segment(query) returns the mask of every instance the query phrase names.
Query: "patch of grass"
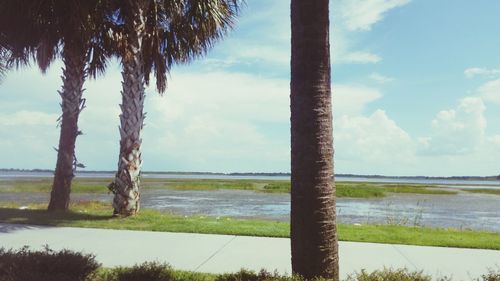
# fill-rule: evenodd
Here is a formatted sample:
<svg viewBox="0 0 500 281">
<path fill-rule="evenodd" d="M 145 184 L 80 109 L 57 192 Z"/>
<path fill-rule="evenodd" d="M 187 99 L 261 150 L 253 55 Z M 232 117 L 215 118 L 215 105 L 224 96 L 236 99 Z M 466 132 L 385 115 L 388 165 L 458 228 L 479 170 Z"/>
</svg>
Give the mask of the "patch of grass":
<svg viewBox="0 0 500 281">
<path fill-rule="evenodd" d="M 166 181 L 163 187 L 178 190 L 216 190 L 221 189 L 244 190 L 256 190 L 256 184 L 250 181 L 246 180 L 187 180 L 185 181 Z"/>
<path fill-rule="evenodd" d="M 438 186 L 405 184 L 389 184 L 383 185 L 375 183 L 342 182 L 336 182 L 336 193 L 337 197 L 362 198 L 374 198 L 385 197 L 387 193 L 401 193 L 424 194 L 431 194 L 450 195 L 457 194 L 456 191 L 442 189 L 437 189 Z M 265 185 L 261 191 L 272 193 L 287 193 L 291 191 L 290 182 L 273 182 Z"/>
<path fill-rule="evenodd" d="M 472 193 L 480 193 L 487 194 L 500 195 L 500 189 L 496 189 L 478 188 L 461 188 L 460 190 Z"/>
<path fill-rule="evenodd" d="M 152 209 L 143 209 L 139 215 L 126 218 L 111 218 L 112 208 L 107 204 L 96 202 L 83 202 L 71 205 L 71 212 L 49 212 L 45 211 L 46 206 L 41 204 L 30 205 L 28 210 L 17 210 L 14 204 L 1 204 L 0 217 L 0 222 L 61 226 L 83 227 L 96 228 L 159 231 L 197 233 L 255 236 L 276 237 L 289 237 L 289 223 L 265 220 L 235 219 L 224 217 L 211 217 L 198 215 L 194 216 L 184 216 L 173 214 L 166 214 Z M 348 241 L 400 244 L 451 247 L 492 249 L 500 250 L 500 237 L 499 233 L 479 231 L 401 226 L 397 225 L 351 225 L 339 224 L 338 228 L 339 240 Z"/>
<path fill-rule="evenodd" d="M 36 180 L 28 180 L 8 181 L 0 183 L 0 192 L 23 193 L 50 193 L 52 188 L 52 179 L 38 179 Z M 71 193 L 108 193 L 107 185 L 111 181 L 101 180 L 94 180 L 77 180 L 73 181 Z"/>
<path fill-rule="evenodd" d="M 367 242 L 395 244 L 430 246 L 491 249 L 500 250 L 500 237 L 499 233 L 492 232 L 439 228 L 419 227 L 415 227 L 395 225 L 347 225 L 343 224 L 339 226 L 339 238 L 344 241 Z"/>
<path fill-rule="evenodd" d="M 362 198 L 376 198 L 385 196 L 384 190 L 375 185 L 360 183 L 355 184 L 349 183 L 344 183 L 340 182 L 336 184 L 336 196 L 339 197 Z"/>
<path fill-rule="evenodd" d="M 392 184 L 390 185 L 381 185 L 378 187 L 383 188 L 384 192 L 395 193 L 403 193 L 422 194 L 426 194 L 447 195 L 453 195 L 458 193 L 457 191 L 449 190 L 445 190 L 444 188 L 435 186 L 423 185 L 400 184 Z"/>
<path fill-rule="evenodd" d="M 206 233 L 236 235 L 280 237 L 287 237 L 289 234 L 288 223 L 262 220 L 249 220 L 235 219 L 227 217 L 209 217 L 201 215 L 185 216 L 173 214 L 163 213 L 159 211 L 150 209 L 142 209 L 140 215 L 124 218 L 115 218 L 111 216 L 112 212 L 111 205 L 94 201 L 72 204 L 69 212 L 46 212 L 46 204 L 34 204 L 28 205 L 29 209 L 21 210 L 14 208 L 15 204 L 5 204 L 10 208 L 2 208 L 0 212 L 0 222 L 61 226 L 113 229 L 145 230 L 196 233 Z"/>
<path fill-rule="evenodd" d="M 277 182 L 273 182 L 265 184 L 262 189 L 262 192 L 271 193 L 289 193 L 291 190 L 291 186 L 290 182 L 286 181 L 275 181 Z"/>
</svg>

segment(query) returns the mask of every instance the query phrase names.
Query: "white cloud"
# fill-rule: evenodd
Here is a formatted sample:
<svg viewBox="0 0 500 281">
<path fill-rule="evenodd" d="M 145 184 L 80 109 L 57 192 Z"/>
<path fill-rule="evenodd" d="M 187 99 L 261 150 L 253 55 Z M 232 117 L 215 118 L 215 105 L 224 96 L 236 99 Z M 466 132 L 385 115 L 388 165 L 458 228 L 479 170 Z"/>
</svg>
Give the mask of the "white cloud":
<svg viewBox="0 0 500 281">
<path fill-rule="evenodd" d="M 335 116 L 348 115 L 360 115 L 367 104 L 376 100 L 379 99 L 382 95 L 378 90 L 371 88 L 361 86 L 357 86 L 338 84 L 333 84 L 332 89 L 333 109 Z"/>
<path fill-rule="evenodd" d="M 260 169 L 264 171 L 283 171 L 288 169 L 289 153 L 289 84 L 288 80 L 269 79 L 247 74 L 219 72 L 205 74 L 201 73 L 190 73 L 174 74 L 170 82 L 170 88 L 164 97 L 152 96 L 147 100 L 148 116 L 144 133 L 144 151 L 145 165 L 162 165 L 162 170 L 173 170 L 168 167 L 184 167 L 189 170 L 206 171 L 246 171 Z"/>
<path fill-rule="evenodd" d="M 464 71 L 464 75 L 469 79 L 478 76 L 494 77 L 500 74 L 500 69 L 491 69 L 474 67 L 473 68 L 469 68 Z"/>
<path fill-rule="evenodd" d="M 401 174 L 405 170 L 412 170 L 404 166 L 410 165 L 414 159 L 414 145 L 412 140 L 408 133 L 398 126 L 395 121 L 389 118 L 385 111 L 379 109 L 369 116 L 358 116 L 350 117 L 345 115 L 334 120 L 334 140 L 335 146 L 337 167 L 342 167 L 343 170 L 348 171 L 358 170 L 357 173 L 361 173 L 370 174 L 374 173 L 383 174 Z"/>
<path fill-rule="evenodd" d="M 388 83 L 394 81 L 394 78 L 385 76 L 378 73 L 373 73 L 369 75 L 369 78 L 374 81 L 378 83 L 385 84 L 383 83 Z"/>
<path fill-rule="evenodd" d="M 421 153 L 431 155 L 442 155 L 469 154 L 477 150 L 482 144 L 485 138 L 486 122 L 484 115 L 486 108 L 483 102 L 480 98 L 470 97 L 466 97 L 460 101 L 458 106 L 454 109 L 440 111 L 432 122 L 432 136 L 419 139 L 421 147 Z"/>
<path fill-rule="evenodd" d="M 349 64 L 356 64 L 377 63 L 379 62 L 383 59 L 379 56 L 368 52 L 351 52 L 349 53 L 334 53 L 333 61 L 334 63 Z"/>
<path fill-rule="evenodd" d="M 262 45 L 257 46 L 253 45 L 254 46 L 248 46 L 237 48 L 238 55 L 242 60 L 249 59 L 260 61 L 263 61 L 269 63 L 275 63 L 285 65 L 290 65 L 290 48 L 286 45 L 281 48 L 270 46 L 260 46 Z"/>
<path fill-rule="evenodd" d="M 177 120 L 183 118 L 195 108 L 195 115 L 203 114 L 233 119 L 239 119 L 278 122 L 287 122 L 289 107 L 289 80 L 266 78 L 248 74 L 224 72 L 212 72 L 210 73 L 181 73 L 172 75 L 167 92 L 163 98 L 157 95 L 150 95 L 153 109 L 164 114 L 165 120 Z"/>
<path fill-rule="evenodd" d="M 370 30 L 373 25 L 383 19 L 385 14 L 390 10 L 408 4 L 411 0 L 340 0 L 339 5 L 340 15 L 348 31 L 365 31 Z"/>
<path fill-rule="evenodd" d="M 19 111 L 12 114 L 0 114 L 0 145 L 2 148 L 2 155 L 3 163 L 1 167 L 10 168 L 42 168 L 55 167 L 55 159 L 56 153 L 53 148 L 57 146 L 58 133 L 60 129 L 56 128 L 56 124 L 57 115 L 43 112 L 27 111 Z"/>
<path fill-rule="evenodd" d="M 56 121 L 58 118 L 58 114 L 53 114 L 37 111 L 28 111 L 22 110 L 16 112 L 12 114 L 0 114 L 0 125 L 5 126 L 39 126 L 37 125 L 46 126 L 56 126 Z"/>
<path fill-rule="evenodd" d="M 495 103 L 500 104 L 500 79 L 490 81 L 479 87 L 478 92 L 481 97 L 486 101 L 489 101 Z"/>
<path fill-rule="evenodd" d="M 269 1 L 255 0 L 249 2 L 243 8 L 234 31 L 230 32 L 226 38 L 216 45 L 213 51 L 209 56 L 209 60 L 217 60 L 217 64 L 211 64 L 212 69 L 223 69 L 229 65 L 237 65 L 245 67 L 251 66 L 267 66 L 269 63 L 271 66 L 288 67 L 290 63 L 290 43 L 291 33 L 290 26 L 289 3 L 285 1 Z"/>
<path fill-rule="evenodd" d="M 215 48 L 215 56 L 212 55 L 210 59 L 217 57 L 217 63 L 208 65 L 215 69 L 223 69 L 229 65 L 241 64 L 250 65 L 263 65 L 268 64 L 272 66 L 289 67 L 290 61 L 290 17 L 288 11 L 288 4 L 283 1 L 254 1 L 244 8 L 234 34 L 239 30 L 245 30 L 247 37 L 230 36 Z M 331 30 L 330 30 L 332 46 L 332 62 L 336 64 L 369 64 L 381 62 L 382 58 L 369 50 L 357 50 L 356 46 L 352 45 L 351 32 L 369 30 L 373 24 L 383 19 L 390 10 L 408 4 L 410 0 L 339 0 L 333 2 Z"/>
</svg>

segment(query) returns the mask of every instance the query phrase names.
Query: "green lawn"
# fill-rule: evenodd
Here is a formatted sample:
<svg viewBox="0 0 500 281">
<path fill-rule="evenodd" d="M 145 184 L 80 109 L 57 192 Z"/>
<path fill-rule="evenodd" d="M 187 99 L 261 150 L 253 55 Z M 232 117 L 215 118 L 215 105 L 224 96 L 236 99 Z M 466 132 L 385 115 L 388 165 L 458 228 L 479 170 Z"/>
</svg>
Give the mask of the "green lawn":
<svg viewBox="0 0 500 281">
<path fill-rule="evenodd" d="M 111 207 L 107 204 L 95 202 L 72 204 L 70 212 L 45 212 L 45 205 L 40 204 L 30 205 L 30 209 L 24 210 L 18 210 L 19 205 L 14 203 L 0 205 L 0 222 L 13 223 L 98 228 L 140 230 L 179 232 L 220 234 L 273 237 L 289 237 L 289 223 L 265 220 L 250 220 L 201 216 L 184 216 L 173 214 L 166 214 L 155 210 L 145 209 L 137 216 L 126 218 L 111 218 Z M 450 229 L 398 226 L 400 225 L 349 225 L 339 224 L 338 229 L 339 239 L 343 241 L 352 241 L 382 243 L 452 247 L 492 249 L 500 250 L 500 233 Z"/>
<path fill-rule="evenodd" d="M 146 179 L 142 180 L 143 189 L 148 190 L 162 189 L 185 190 L 218 190 L 222 189 L 239 190 L 251 190 L 256 192 L 275 193 L 290 193 L 290 181 L 266 180 L 210 180 L 204 179 L 194 180 L 172 179 Z M 337 193 L 337 197 L 368 198 L 372 198 L 383 197 L 390 193 L 404 193 L 423 194 L 452 195 L 457 193 L 457 191 L 449 188 L 444 188 L 432 185 L 404 184 L 373 183 L 357 182 L 336 182 Z M 33 180 L 21 180 L 0 182 L 0 192 L 50 192 L 52 183 L 50 179 L 35 179 Z M 108 193 L 107 185 L 111 182 L 111 179 L 101 178 L 82 178 L 73 180 L 72 193 Z"/>
</svg>

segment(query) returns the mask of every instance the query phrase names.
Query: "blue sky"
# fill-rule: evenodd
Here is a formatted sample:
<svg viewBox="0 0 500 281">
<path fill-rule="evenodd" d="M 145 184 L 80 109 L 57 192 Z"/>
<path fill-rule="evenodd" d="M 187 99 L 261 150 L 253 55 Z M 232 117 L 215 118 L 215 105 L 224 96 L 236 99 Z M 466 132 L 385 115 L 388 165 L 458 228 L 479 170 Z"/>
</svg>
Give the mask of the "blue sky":
<svg viewBox="0 0 500 281">
<path fill-rule="evenodd" d="M 496 175 L 500 173 L 500 40 L 498 34 L 500 2 L 483 0 L 474 1 L 388 0 L 332 0 L 331 5 L 332 82 L 334 119 L 335 173 L 444 176 L 459 175 Z M 252 172 L 289 172 L 289 70 L 290 39 L 289 0 L 248 0 L 235 29 L 204 58 L 185 66 L 175 66 L 169 78 L 169 87 L 165 96 L 159 96 L 152 87 L 148 89 L 145 110 L 148 114 L 143 134 L 144 170 L 169 171 Z M 35 67 L 10 72 L 0 86 L 0 143 L 4 168 L 55 168 L 57 137 L 56 120 L 60 113 L 58 90 L 61 86 L 60 76 L 62 64 L 57 61 L 44 76 Z M 121 80 L 119 63 L 113 62 L 104 77 L 85 83 L 87 107 L 81 114 L 80 127 L 85 134 L 77 141 L 77 157 L 91 170 L 114 170 L 117 164 L 119 139 L 118 122 Z"/>
</svg>

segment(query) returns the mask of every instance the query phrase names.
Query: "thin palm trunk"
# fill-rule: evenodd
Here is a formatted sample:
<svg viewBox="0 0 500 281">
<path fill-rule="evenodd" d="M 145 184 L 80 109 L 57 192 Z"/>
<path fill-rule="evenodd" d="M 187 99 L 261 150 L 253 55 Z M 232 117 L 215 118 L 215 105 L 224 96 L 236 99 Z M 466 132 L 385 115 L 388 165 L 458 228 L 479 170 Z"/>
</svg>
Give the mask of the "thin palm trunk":
<svg viewBox="0 0 500 281">
<path fill-rule="evenodd" d="M 83 90 L 83 85 L 85 78 L 85 53 L 72 48 L 68 45 L 63 52 L 63 60 L 65 65 L 62 78 L 63 82 L 63 88 L 59 93 L 62 99 L 61 107 L 62 113 L 60 127 L 61 127 L 56 167 L 48 210 L 68 210 L 70 199 L 71 183 L 74 176 L 74 169 L 76 164 L 75 153 L 75 148 L 76 138 L 80 133 L 77 126 L 79 115 L 84 106 L 84 99 L 82 98 Z"/>
<path fill-rule="evenodd" d="M 292 271 L 309 279 L 320 276 L 333 280 L 339 280 L 338 263 L 338 246 L 336 230 L 335 187 L 333 180 L 333 147 L 330 78 L 329 31 L 328 0 L 291 0 L 292 42 L 291 67 L 291 174 L 292 189 L 291 196 L 291 231 Z"/>
<path fill-rule="evenodd" d="M 123 79 L 122 99 L 120 121 L 120 134 L 121 138 L 120 145 L 120 151 L 118 163 L 118 170 L 115 176 L 114 182 L 110 184 L 109 189 L 114 192 L 113 206 L 115 215 L 127 216 L 136 214 L 140 208 L 140 175 L 142 162 L 141 155 L 141 133 L 145 116 L 143 112 L 145 95 L 144 88 L 144 76 L 143 61 L 141 51 L 142 38 L 144 37 L 145 27 L 143 1 L 136 1 L 128 0 L 127 5 L 132 13 L 127 15 L 126 20 L 131 20 L 126 25 L 127 44 L 125 54 L 122 59 L 123 69 L 122 75 Z"/>
</svg>

